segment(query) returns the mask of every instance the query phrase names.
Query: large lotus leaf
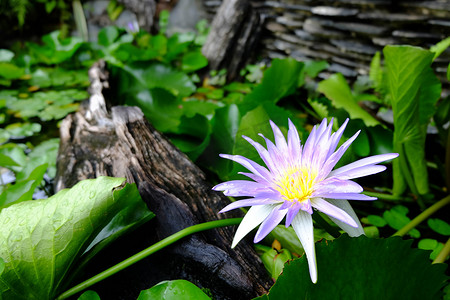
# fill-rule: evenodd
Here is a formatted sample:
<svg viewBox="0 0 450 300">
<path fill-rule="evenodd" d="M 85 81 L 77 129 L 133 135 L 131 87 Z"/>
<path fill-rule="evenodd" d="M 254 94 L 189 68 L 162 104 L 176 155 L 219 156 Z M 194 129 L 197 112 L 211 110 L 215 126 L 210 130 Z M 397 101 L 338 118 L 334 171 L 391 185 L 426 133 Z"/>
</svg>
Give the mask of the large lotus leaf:
<svg viewBox="0 0 450 300">
<path fill-rule="evenodd" d="M 138 196 L 135 185 L 128 185 L 123 178 L 100 177 L 96 179 L 82 181 L 70 189 L 63 190 L 46 200 L 26 201 L 9 207 L 0 211 L 0 256 L 5 262 L 5 269 L 0 276 L 0 293 L 3 299 L 51 299 L 55 297 L 62 285 L 68 284 L 65 280 L 69 273 L 69 269 L 77 264 L 78 259 L 101 231 L 122 211 L 128 207 L 133 206 L 137 207 L 136 202 L 143 203 L 138 209 L 145 210 L 147 215 L 151 214 Z"/>
<path fill-rule="evenodd" d="M 386 46 L 383 51 L 385 57 L 387 90 L 390 95 L 394 117 L 394 137 L 393 141 L 394 151 L 400 154 L 399 158 L 393 161 L 394 193 L 399 194 L 404 193 L 407 184 L 413 193 L 425 194 L 429 192 L 426 161 L 425 156 L 425 142 L 427 126 L 436 109 L 436 103 L 440 96 L 442 86 L 430 67 L 435 53 L 417 47 L 405 46 Z"/>
<path fill-rule="evenodd" d="M 268 295 L 259 298 L 262 299 L 363 299 L 367 300 L 376 299 L 440 299 L 440 291 L 446 280 L 445 272 L 446 264 L 431 264 L 429 260 L 429 251 L 411 248 L 412 240 L 405 241 L 398 237 L 393 237 L 385 239 L 373 239 L 363 236 L 351 239 L 348 235 L 344 235 L 332 241 L 323 241 L 316 244 L 318 275 L 318 282 L 314 285 L 310 279 L 307 261 L 305 256 L 287 263 L 282 273 Z"/>
<path fill-rule="evenodd" d="M 184 280 L 175 280 L 171 281 L 163 281 L 158 284 L 147 290 L 141 291 L 137 300 L 151 300 L 156 299 L 173 300 L 177 300 L 181 299 L 186 300 L 208 300 L 210 299 L 202 290 L 192 283 L 188 281 Z"/>
</svg>

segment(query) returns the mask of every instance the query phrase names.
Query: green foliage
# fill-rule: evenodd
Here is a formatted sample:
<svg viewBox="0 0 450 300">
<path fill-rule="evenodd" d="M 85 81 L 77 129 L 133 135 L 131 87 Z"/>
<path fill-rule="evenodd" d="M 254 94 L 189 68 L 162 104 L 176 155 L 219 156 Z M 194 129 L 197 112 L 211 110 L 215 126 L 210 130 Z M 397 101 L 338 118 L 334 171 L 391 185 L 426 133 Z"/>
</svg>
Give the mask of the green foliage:
<svg viewBox="0 0 450 300">
<path fill-rule="evenodd" d="M 292 259 L 291 253 L 286 249 L 282 249 L 278 250 L 273 248 L 257 244 L 255 248 L 261 259 L 267 271 L 275 282 L 283 270 L 284 265 L 287 261 Z"/>
<path fill-rule="evenodd" d="M 124 179 L 118 178 L 99 177 L 93 180 L 86 180 L 79 183 L 70 189 L 63 190 L 48 199 L 33 201 L 28 201 L 8 207 L 0 212 L 0 222 L 2 226 L 0 230 L 0 255 L 5 263 L 5 269 L 0 276 L 0 289 L 3 299 L 53 299 L 67 283 L 66 280 L 73 275 L 69 270 L 76 273 L 76 269 L 80 267 L 79 263 L 93 252 L 115 234 L 125 231 L 149 219 L 152 215 L 141 200 L 135 185 L 126 185 Z"/>
<path fill-rule="evenodd" d="M 397 230 L 399 230 L 402 228 L 412 220 L 406 215 L 409 211 L 407 207 L 401 205 L 397 205 L 390 210 L 388 210 L 383 213 L 383 217 L 386 221 L 389 226 Z M 415 238 L 419 238 L 420 236 L 420 232 L 416 229 L 412 229 L 408 234 Z"/>
<path fill-rule="evenodd" d="M 254 89 L 245 97 L 243 102 L 240 106 L 241 113 L 245 113 L 255 108 L 262 103 L 265 102 L 277 103 L 280 99 L 293 93 L 297 87 L 301 72 L 304 67 L 304 64 L 291 58 L 286 59 L 277 59 L 273 60 L 271 65 L 264 73 L 261 83 L 254 87 Z"/>
<path fill-rule="evenodd" d="M 405 46 L 386 46 L 383 51 L 385 57 L 387 90 L 390 96 L 394 118 L 394 151 L 400 154 L 399 159 L 394 161 L 393 165 L 394 177 L 394 193 L 399 194 L 404 193 L 407 184 L 413 192 L 423 195 L 429 192 L 425 152 L 426 129 L 435 111 L 435 106 L 441 92 L 441 84 L 430 67 L 434 54 L 429 51 L 415 47 Z"/>
<path fill-rule="evenodd" d="M 281 244 L 282 248 L 286 249 L 296 256 L 300 256 L 304 254 L 303 246 L 301 244 L 294 230 L 291 226 L 287 228 L 282 225 L 277 225 L 269 234 L 264 240 L 265 245 L 271 245 L 275 239 Z M 334 239 L 331 235 L 324 230 L 319 228 L 314 228 L 314 240 L 315 242 L 319 241 L 323 239 L 330 240 Z"/>
<path fill-rule="evenodd" d="M 159 283 L 151 288 L 147 290 L 141 291 L 137 300 L 149 300 L 156 299 L 175 300 L 179 299 L 188 300 L 204 300 L 211 299 L 199 288 L 192 283 L 188 281 L 184 280 L 174 280 L 170 281 L 164 281 Z"/>
<path fill-rule="evenodd" d="M 75 52 L 82 46 L 83 42 L 80 38 L 76 37 L 70 37 L 62 39 L 59 31 L 55 31 L 51 33 L 42 37 L 43 45 L 33 44 L 35 43 L 29 43 L 28 45 L 30 52 L 35 58 L 38 62 L 50 65 L 54 64 L 58 64 L 71 59 Z"/>
<path fill-rule="evenodd" d="M 444 247 L 444 245 L 436 240 L 434 239 L 421 239 L 418 244 L 418 248 L 424 250 L 432 250 L 432 251 L 429 256 L 431 260 L 434 260 L 440 252 Z"/>
<path fill-rule="evenodd" d="M 344 235 L 335 240 L 316 244 L 316 249 L 318 272 L 318 284 L 313 284 L 309 278 L 306 256 L 287 263 L 282 273 L 268 295 L 256 299 L 396 299 L 440 299 L 442 288 L 446 280 L 444 264 L 431 264 L 428 259 L 428 252 L 411 248 L 412 241 L 405 241 L 397 237 L 385 239 L 371 239 L 364 236 L 353 238 Z"/>
<path fill-rule="evenodd" d="M 332 100 L 332 104 L 337 108 L 342 108 L 346 110 L 352 119 L 362 119 L 366 126 L 374 126 L 379 124 L 379 122 L 360 106 L 353 95 L 351 90 L 342 74 L 338 73 L 331 76 L 327 79 L 320 82 L 318 86 L 318 91 L 326 95 L 330 99 Z"/>
<path fill-rule="evenodd" d="M 446 236 L 450 236 L 450 225 L 446 222 L 440 219 L 434 218 L 430 218 L 427 222 L 429 227 L 436 232 L 442 235 Z"/>
<path fill-rule="evenodd" d="M 77 299 L 80 300 L 100 300 L 100 298 L 98 294 L 94 291 L 89 290 L 85 292 Z"/>
<path fill-rule="evenodd" d="M 125 205 L 114 204 L 114 213 L 102 215 L 93 205 L 87 208 L 88 188 L 71 197 L 81 202 L 77 207 L 65 206 L 74 216 L 57 203 L 70 203 L 67 191 L 45 200 L 29 201 L 56 174 L 55 162 L 59 141 L 51 130 L 56 122 L 77 109 L 80 102 L 88 97 L 86 89 L 89 84 L 86 68 L 100 58 L 106 60 L 111 76 L 111 93 L 115 99 L 124 99 L 119 104 L 139 106 L 151 124 L 164 133 L 182 151 L 203 168 L 208 169 L 211 181 L 238 178 L 237 171 L 246 171 L 239 165 L 219 157 L 218 153 L 239 154 L 263 164 L 254 148 L 243 139 L 242 134 L 264 144 L 258 132 L 273 140 L 269 119 L 278 124 L 283 133 L 287 134 L 287 118 L 291 119 L 297 127 L 304 142 L 312 125 L 324 118 L 335 118 L 335 125 L 342 124 L 347 117 L 351 118 L 343 137 L 348 138 L 360 129 L 360 134 L 341 161 L 390 152 L 400 152 L 400 158 L 394 161 L 394 191 L 401 194 L 408 184 L 415 196 L 433 191 L 439 197 L 443 192 L 429 189 L 425 153 L 426 129 L 432 116 L 443 140 L 448 135 L 444 125 L 450 120 L 450 103 L 448 97 L 436 105 L 440 92 L 440 84 L 431 70 L 430 63 L 448 47 L 448 39 L 427 50 L 405 46 L 388 46 L 383 50 L 385 65 L 379 52 L 373 57 L 369 77 L 361 77 L 350 86 L 341 74 L 331 75 L 316 86 L 311 79 L 329 66 L 326 62 L 297 61 L 291 58 L 274 60 L 269 64 L 248 65 L 241 72 L 239 81 L 227 82 L 226 70 L 211 71 L 206 77 L 204 70 L 208 62 L 200 51 L 208 30 L 205 22 L 197 24 L 198 33 L 176 33 L 168 38 L 165 34 L 169 14 L 160 14 L 160 33 L 153 35 L 143 31 L 131 32 L 115 27 L 106 27 L 100 31 L 97 43 L 86 43 L 77 38 L 62 38 L 59 31 L 44 36 L 41 44 L 27 43 L 25 54 L 0 49 L 0 109 L 0 166 L 13 175 L 13 179 L 2 185 L 0 196 L 0 221 L 5 211 L 13 214 L 18 225 L 10 228 L 28 236 L 22 244 L 4 237 L 3 245 L 10 243 L 24 256 L 11 259 L 0 254 L 0 268 L 6 268 L 0 278 L 13 281 L 15 289 L 28 279 L 32 283 L 23 288 L 22 298 L 37 292 L 42 300 L 54 296 L 69 284 L 92 258 L 111 242 L 151 217 L 140 201 Z M 314 287 L 310 282 L 304 258 L 290 262 L 267 298 L 290 298 L 285 293 L 293 292 L 315 298 L 325 299 L 329 296 L 345 298 L 359 297 L 402 298 L 415 294 L 418 285 L 434 296 L 442 281 L 438 271 L 421 262 L 429 253 L 417 252 L 398 239 L 374 240 L 365 238 L 351 239 L 344 237 L 332 242 L 318 244 L 319 283 Z M 409 212 L 415 203 L 397 197 L 393 205 L 380 201 L 360 204 L 357 208 L 367 213 L 365 233 L 376 237 L 392 229 L 398 230 L 411 221 Z M 276 279 L 290 256 L 303 255 L 303 249 L 293 229 L 278 225 L 263 242 L 270 245 L 275 239 L 282 244 L 281 251 L 259 245 L 262 258 L 272 277 Z M 449 225 L 441 219 L 429 219 L 427 228 L 414 229 L 408 234 L 417 240 L 419 248 L 432 250 L 431 257 L 435 257 L 443 246 L 440 238 L 428 238 L 432 230 L 444 237 L 449 236 Z M 30 245 L 38 239 L 30 232 L 25 232 L 26 227 L 49 228 L 41 244 L 48 248 L 54 236 L 70 244 L 76 241 L 80 247 L 38 256 Z M 162 283 L 141 293 L 140 299 L 159 298 L 160 293 L 194 293 L 193 299 L 199 298 L 198 289 L 190 283 L 174 281 Z M 384 172 L 371 182 L 361 181 L 362 186 L 391 193 L 390 173 Z M 406 293 L 399 295 L 392 286 L 405 284 L 400 280 L 417 274 L 414 257 L 418 259 L 417 268 L 425 269 L 421 284 L 406 283 Z M 110 183 L 93 190 L 113 196 L 124 189 L 130 192 L 129 198 L 139 198 L 130 186 L 112 191 L 112 185 L 123 183 L 112 179 Z M 71 230 L 80 222 L 87 222 L 83 214 L 91 212 L 102 226 L 84 231 Z M 63 218 L 45 217 L 57 209 L 64 213 L 67 231 L 51 228 Z M 394 113 L 394 125 L 372 116 L 378 112 L 389 112 L 391 106 Z M 333 239 L 325 230 L 315 228 L 315 240 Z M 62 266 L 52 278 L 48 276 L 51 266 L 61 262 Z M 113 0 L 109 9 L 113 18 L 121 9 Z M 79 299 L 99 299 L 98 295 L 90 290 Z M 48 1 L 48 10 L 54 9 L 56 1 Z M 42 275 L 35 272 L 33 265 L 40 267 Z M 393 267 L 397 268 L 392 275 L 385 273 Z M 18 216 L 28 215 L 33 208 L 33 214 L 25 219 Z M 16 276 L 10 270 L 20 266 Z M 368 102 L 371 108 L 370 114 L 364 107 Z M 430 195 L 428 205 L 435 201 Z M 355 293 L 345 294 L 354 287 Z M 440 181 L 434 186 L 444 186 Z M 405 257 L 398 255 L 403 250 Z M 296 283 L 282 283 L 290 280 Z"/>
</svg>

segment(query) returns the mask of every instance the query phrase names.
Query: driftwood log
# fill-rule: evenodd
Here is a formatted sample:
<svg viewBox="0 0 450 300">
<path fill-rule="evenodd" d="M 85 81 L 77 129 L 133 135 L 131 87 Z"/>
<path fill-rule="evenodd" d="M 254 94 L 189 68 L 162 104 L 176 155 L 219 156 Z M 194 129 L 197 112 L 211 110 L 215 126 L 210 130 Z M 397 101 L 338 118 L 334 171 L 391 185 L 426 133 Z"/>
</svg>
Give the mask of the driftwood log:
<svg viewBox="0 0 450 300">
<path fill-rule="evenodd" d="M 140 109 L 136 107 L 112 107 L 109 111 L 105 103 L 103 91 L 108 84 L 104 63 L 100 62 L 90 69 L 91 86 L 89 102 L 84 103 L 78 112 L 65 118 L 60 128 L 61 139 L 55 184 L 56 191 L 72 186 L 81 180 L 104 175 L 126 178 L 128 182 L 136 183 L 142 198 L 156 217 L 139 230 L 112 245 L 93 266 L 86 276 L 92 275 L 168 236 L 182 229 L 197 223 L 231 217 L 242 216 L 239 211 L 233 214 L 217 214 L 229 201 L 226 197 L 212 190 L 203 172 L 146 121 Z M 248 299 L 266 293 L 272 282 L 255 252 L 251 242 L 242 241 L 234 250 L 230 249 L 231 241 L 236 229 L 227 227 L 208 231 L 183 240 L 92 287 L 104 299 L 136 299 L 140 290 L 146 289 L 163 280 L 176 279 L 187 279 L 201 287 L 209 289 L 216 299 Z"/>
</svg>

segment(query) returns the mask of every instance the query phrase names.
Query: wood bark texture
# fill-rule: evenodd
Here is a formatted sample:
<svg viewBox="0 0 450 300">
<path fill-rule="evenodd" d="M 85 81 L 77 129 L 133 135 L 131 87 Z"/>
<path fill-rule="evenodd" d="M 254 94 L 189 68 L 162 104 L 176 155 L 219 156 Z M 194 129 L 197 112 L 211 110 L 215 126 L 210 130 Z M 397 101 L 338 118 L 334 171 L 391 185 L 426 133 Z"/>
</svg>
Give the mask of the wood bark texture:
<svg viewBox="0 0 450 300">
<path fill-rule="evenodd" d="M 247 0 L 224 0 L 212 22 L 210 32 L 202 49 L 202 52 L 209 62 L 209 67 L 216 70 L 223 69 L 227 70 L 228 79 L 236 78 L 239 74 L 239 72 L 245 65 L 250 58 L 251 51 L 259 40 L 258 38 L 261 30 L 263 21 L 259 14 L 255 11 Z"/>
<path fill-rule="evenodd" d="M 81 180 L 105 175 L 126 178 L 128 182 L 136 183 L 142 198 L 156 217 L 143 228 L 108 249 L 96 265 L 104 268 L 108 267 L 122 256 L 126 257 L 143 249 L 155 241 L 160 240 L 184 228 L 202 222 L 238 216 L 242 216 L 241 212 L 217 214 L 229 201 L 225 196 L 212 190 L 202 171 L 145 120 L 142 111 L 136 107 L 112 107 L 109 112 L 106 106 L 103 93 L 108 84 L 104 63 L 100 62 L 90 69 L 91 86 L 89 102 L 85 102 L 80 111 L 65 118 L 60 127 L 61 139 L 55 183 L 56 191 L 72 186 Z M 242 241 L 235 249 L 229 249 L 236 228 L 227 227 L 208 231 L 185 239 L 140 262 L 92 288 L 99 293 L 102 299 L 136 299 L 140 290 L 147 289 L 162 280 L 184 278 L 210 290 L 216 299 L 248 299 L 267 292 L 272 282 L 255 252 L 251 242 Z M 93 270 L 94 273 L 102 270 Z"/>
</svg>

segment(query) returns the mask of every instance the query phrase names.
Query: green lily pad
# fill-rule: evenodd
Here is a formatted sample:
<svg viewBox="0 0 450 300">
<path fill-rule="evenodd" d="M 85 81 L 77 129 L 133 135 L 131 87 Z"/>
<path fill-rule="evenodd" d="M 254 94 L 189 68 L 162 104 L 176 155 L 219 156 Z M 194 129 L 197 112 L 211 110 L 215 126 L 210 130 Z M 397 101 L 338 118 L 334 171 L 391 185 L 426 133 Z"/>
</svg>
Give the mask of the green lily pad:
<svg viewBox="0 0 450 300">
<path fill-rule="evenodd" d="M 172 281 L 163 281 L 158 284 L 147 290 L 141 291 L 137 300 L 151 300 L 155 299 L 174 300 L 210 300 L 210 298 L 199 288 L 192 283 L 188 281 L 184 280 L 174 280 Z"/>
<path fill-rule="evenodd" d="M 208 61 L 203 55 L 200 50 L 196 50 L 198 51 L 192 51 L 187 53 L 183 55 L 181 63 L 182 63 L 181 67 L 183 71 L 188 72 L 192 72 L 200 69 L 208 65 Z"/>
<path fill-rule="evenodd" d="M 434 218 L 430 218 L 427 222 L 430 228 L 436 232 L 443 235 L 448 236 L 450 236 L 450 225 L 446 222 L 440 219 Z"/>
<path fill-rule="evenodd" d="M 388 210 L 383 213 L 383 217 L 386 221 L 389 226 L 397 230 L 399 230 L 402 228 L 412 220 L 407 216 L 408 211 L 409 211 L 407 207 L 400 205 L 396 205 L 390 210 Z M 408 233 L 411 237 L 418 238 L 420 237 L 420 232 L 416 229 L 415 228 L 411 230 Z"/>
<path fill-rule="evenodd" d="M 432 252 L 430 254 L 430 259 L 433 260 L 434 260 L 443 248 L 444 246 L 443 244 L 434 239 L 423 239 L 419 241 L 418 246 L 419 249 L 428 250 L 432 250 Z"/>
<path fill-rule="evenodd" d="M 374 225 L 378 227 L 383 227 L 388 224 L 387 223 L 386 220 L 379 216 L 375 215 L 368 215 L 367 218 L 370 224 Z"/>
<path fill-rule="evenodd" d="M 80 295 L 82 296 L 80 296 L 78 299 L 79 300 L 99 300 L 101 299 L 99 295 L 94 291 L 90 290 L 89 290 Z"/>
<path fill-rule="evenodd" d="M 40 132 L 41 130 L 41 125 L 38 123 L 14 123 L 6 126 L 5 129 L 7 130 L 11 137 L 25 137 L 32 136 L 36 133 Z"/>
<path fill-rule="evenodd" d="M 346 234 L 337 239 L 316 244 L 318 275 L 318 282 L 314 285 L 310 279 L 307 260 L 305 256 L 287 263 L 282 273 L 268 294 L 258 299 L 363 299 L 369 300 L 388 299 L 441 299 L 441 289 L 446 281 L 445 264 L 430 264 L 427 251 L 411 248 L 412 240 L 405 241 L 398 237 L 383 239 L 372 239 L 362 236 L 352 239 Z"/>
</svg>

